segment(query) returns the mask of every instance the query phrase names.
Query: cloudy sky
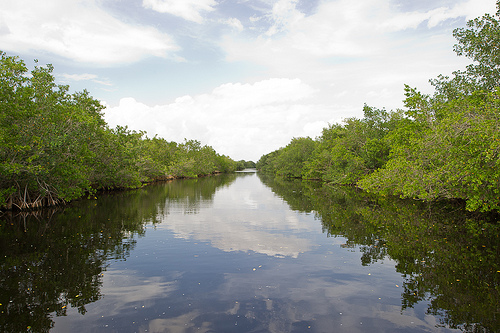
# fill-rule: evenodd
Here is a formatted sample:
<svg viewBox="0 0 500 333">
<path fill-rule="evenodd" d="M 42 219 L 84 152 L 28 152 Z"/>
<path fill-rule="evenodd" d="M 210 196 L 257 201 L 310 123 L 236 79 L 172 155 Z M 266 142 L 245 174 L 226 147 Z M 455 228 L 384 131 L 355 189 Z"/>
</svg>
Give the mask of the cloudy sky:
<svg viewBox="0 0 500 333">
<path fill-rule="evenodd" d="M 428 79 L 463 68 L 470 61 L 456 56 L 453 49 L 452 29 L 464 26 L 467 20 L 495 11 L 495 0 L 168 0 L 0 0 L 0 50 L 22 57 L 30 67 L 37 58 L 41 64 L 52 63 L 57 83 L 69 84 L 72 90 L 87 90 L 106 105 L 105 117 L 110 126 L 125 125 L 134 130 L 145 130 L 150 137 L 157 135 L 171 141 L 182 142 L 184 138 L 195 139 L 236 160 L 258 160 L 260 156 L 288 144 L 293 137 L 320 135 L 322 128 L 348 117 L 361 117 L 363 104 L 391 110 L 402 106 L 404 83 L 431 93 Z"/>
</svg>

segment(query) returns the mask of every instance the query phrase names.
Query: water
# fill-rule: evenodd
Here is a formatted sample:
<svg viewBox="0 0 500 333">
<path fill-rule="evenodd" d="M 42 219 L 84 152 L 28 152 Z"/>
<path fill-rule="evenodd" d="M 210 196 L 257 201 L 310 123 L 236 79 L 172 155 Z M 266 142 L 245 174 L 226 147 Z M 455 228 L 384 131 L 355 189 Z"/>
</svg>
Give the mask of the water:
<svg viewBox="0 0 500 333">
<path fill-rule="evenodd" d="M 0 327 L 5 332 L 235 332 L 446 332 L 484 330 L 493 332 L 499 329 L 499 275 L 498 224 L 495 216 L 471 216 L 454 207 L 434 207 L 392 199 L 376 199 L 349 189 L 333 189 L 318 183 L 280 181 L 251 172 L 192 180 L 180 180 L 149 186 L 141 190 L 99 195 L 98 199 L 84 200 L 61 211 L 44 211 L 35 216 L 24 216 L 2 220 L 1 232 L 2 266 L 0 301 Z"/>
</svg>

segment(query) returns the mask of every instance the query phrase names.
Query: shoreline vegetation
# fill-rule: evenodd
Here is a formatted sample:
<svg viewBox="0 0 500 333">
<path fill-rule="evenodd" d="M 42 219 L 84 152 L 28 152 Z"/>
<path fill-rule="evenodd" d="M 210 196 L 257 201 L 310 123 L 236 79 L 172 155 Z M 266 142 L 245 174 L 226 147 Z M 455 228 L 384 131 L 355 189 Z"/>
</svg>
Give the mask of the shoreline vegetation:
<svg viewBox="0 0 500 333">
<path fill-rule="evenodd" d="M 62 204 L 86 196 L 94 196 L 99 190 L 125 189 L 138 188 L 147 183 L 177 178 L 195 178 L 202 176 L 229 172 L 255 166 L 251 161 L 234 161 L 230 157 L 218 154 L 214 149 L 195 140 L 186 140 L 181 143 L 171 142 L 159 137 L 148 138 L 144 132 L 136 132 L 123 127 L 110 128 L 103 119 L 104 106 L 97 100 L 90 96 L 88 91 L 69 93 L 69 85 L 55 85 L 52 65 L 37 66 L 30 73 L 23 60 L 0 51 L 0 209 L 27 210 Z"/>
<path fill-rule="evenodd" d="M 434 95 L 426 95 L 409 86 L 405 86 L 405 109 L 390 111 L 365 105 L 363 119 L 352 118 L 344 119 L 343 123 L 330 125 L 315 139 L 301 137 L 292 139 L 288 145 L 261 157 L 256 166 L 263 172 L 286 178 L 316 179 L 337 185 L 353 185 L 365 191 L 384 196 L 392 195 L 425 201 L 456 200 L 464 200 L 468 211 L 500 211 L 500 1 L 496 1 L 497 12 L 494 16 L 487 14 L 468 22 L 465 28 L 454 29 L 453 34 L 458 43 L 453 47 L 458 56 L 466 56 L 474 61 L 464 71 L 458 70 L 449 77 L 441 75 L 429 81 L 435 90 Z"/>
<path fill-rule="evenodd" d="M 434 95 L 426 95 L 409 86 L 405 86 L 405 108 L 389 111 L 365 105 L 363 119 L 348 118 L 341 124 L 329 125 L 318 138 L 294 138 L 287 146 L 262 156 L 256 164 L 250 161 L 236 161 L 195 140 L 186 140 L 182 143 L 170 142 L 158 137 L 148 138 L 144 132 L 132 131 L 125 127 L 110 128 L 103 119 L 103 105 L 86 91 L 69 93 L 69 85 L 55 85 L 52 65 L 37 66 L 30 73 L 23 60 L 0 51 L 0 209 L 26 210 L 56 205 L 87 196 L 93 196 L 100 190 L 137 188 L 154 181 L 177 178 L 194 178 L 205 175 L 230 172 L 252 167 L 279 177 L 318 180 L 337 185 L 352 185 L 381 196 L 392 195 L 426 201 L 445 199 L 464 200 L 468 211 L 500 211 L 500 0 L 497 0 L 497 13 L 493 16 L 487 14 L 468 22 L 466 28 L 455 29 L 453 33 L 458 42 L 453 51 L 474 61 L 464 70 L 454 71 L 451 77 L 441 75 L 429 81 L 435 89 Z"/>
</svg>

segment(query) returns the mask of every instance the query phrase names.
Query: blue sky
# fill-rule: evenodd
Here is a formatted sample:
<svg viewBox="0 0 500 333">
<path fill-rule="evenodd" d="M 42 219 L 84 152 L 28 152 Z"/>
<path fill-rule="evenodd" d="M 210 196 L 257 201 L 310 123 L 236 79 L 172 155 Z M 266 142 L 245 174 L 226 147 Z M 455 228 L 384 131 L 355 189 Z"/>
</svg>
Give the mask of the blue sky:
<svg viewBox="0 0 500 333">
<path fill-rule="evenodd" d="M 11 55 L 19 55 L 30 66 L 35 58 L 42 64 L 54 64 L 56 81 L 78 91 L 85 89 L 106 105 L 105 118 L 110 126 L 123 125 L 177 142 L 187 139 L 195 139 L 236 160 L 258 160 L 260 156 L 288 144 L 293 137 L 320 135 L 323 127 L 349 117 L 361 117 L 364 103 L 381 108 L 394 109 L 402 106 L 404 83 L 426 92 L 433 91 L 427 80 L 465 67 L 469 60 L 457 57 L 453 51 L 452 29 L 464 26 L 466 21 L 486 13 L 496 13 L 495 0 L 166 0 L 3 0 L 0 9 L 0 49 Z"/>
</svg>

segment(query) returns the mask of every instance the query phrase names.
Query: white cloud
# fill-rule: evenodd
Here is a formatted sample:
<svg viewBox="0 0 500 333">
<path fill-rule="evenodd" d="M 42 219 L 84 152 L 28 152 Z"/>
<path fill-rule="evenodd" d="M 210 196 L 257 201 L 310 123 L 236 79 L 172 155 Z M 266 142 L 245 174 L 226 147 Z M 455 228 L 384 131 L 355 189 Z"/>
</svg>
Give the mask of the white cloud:
<svg viewBox="0 0 500 333">
<path fill-rule="evenodd" d="M 453 8 L 442 7 L 425 12 L 398 12 L 390 0 L 361 0 L 354 2 L 349 0 L 325 1 L 321 3 L 314 15 L 306 16 L 295 7 L 297 0 L 280 0 L 274 6 L 270 15 L 273 23 L 266 33 L 254 40 L 239 40 L 238 48 L 245 44 L 258 51 L 268 51 L 285 50 L 284 53 L 291 54 L 295 51 L 313 58 L 320 58 L 336 56 L 366 56 L 379 55 L 388 50 L 389 33 L 417 27 L 426 20 L 429 27 L 434 27 L 445 20 L 467 15 L 469 9 L 466 3 Z M 245 50 L 240 52 L 250 57 L 256 54 Z M 234 55 L 229 47 L 229 58 Z M 280 32 L 286 32 L 286 34 L 276 34 Z"/>
<path fill-rule="evenodd" d="M 76 81 L 91 81 L 99 84 L 109 86 L 114 85 L 106 80 L 103 80 L 99 79 L 97 75 L 93 74 L 86 73 L 82 74 L 68 74 L 64 73 L 59 75 L 58 76 L 62 78 L 61 82 Z"/>
<path fill-rule="evenodd" d="M 287 144 L 292 137 L 319 135 L 322 127 L 347 117 L 361 116 L 363 103 L 389 109 L 402 106 L 404 83 L 426 91 L 429 79 L 461 68 L 470 61 L 456 56 L 452 49 L 455 41 L 451 34 L 452 29 L 463 25 L 463 21 L 495 10 L 495 0 L 439 0 L 416 5 L 410 1 L 376 0 L 319 0 L 314 10 L 301 11 L 303 3 L 296 0 L 275 0 L 224 2 L 212 0 L 142 0 L 143 8 L 129 7 L 114 11 L 114 17 L 107 13 L 99 0 L 3 0 L 0 9 L 0 44 L 3 50 L 25 53 L 55 54 L 77 62 L 113 66 L 137 61 L 152 56 L 177 61 L 184 61 L 172 36 L 157 29 L 173 29 L 185 47 L 186 62 L 174 67 L 156 58 L 119 71 L 104 69 L 70 69 L 76 73 L 96 73 L 63 76 L 64 80 L 93 82 L 106 85 L 116 81 L 117 87 L 111 93 L 102 89 L 100 99 L 122 99 L 119 106 L 108 107 L 106 114 L 111 125 L 126 125 L 179 142 L 186 138 L 197 139 L 236 159 L 257 159 L 263 154 Z M 197 89 L 212 90 L 215 81 L 218 87 L 207 94 L 183 96 L 169 104 L 150 106 L 147 98 L 158 100 Z M 117 15 L 134 10 L 131 20 L 144 20 L 144 25 L 133 25 L 117 19 Z M 173 20 L 157 15 L 152 10 L 182 17 L 187 21 Z M 229 81 L 256 82 L 252 84 L 234 83 L 218 85 Z M 139 82 L 140 89 L 130 88 L 126 84 Z M 232 29 L 218 29 L 217 24 L 228 26 Z M 410 4 L 415 10 L 395 3 Z M 268 78 L 300 78 L 294 80 Z M 206 66 L 211 66 L 214 70 L 206 71 Z M 202 21 L 210 13 L 210 20 Z M 129 88 L 133 93 L 120 90 Z M 220 32 L 228 34 L 220 38 Z"/>
<path fill-rule="evenodd" d="M 0 20 L 3 32 L 0 36 L 0 43 L 4 50 L 12 50 L 18 52 L 27 52 L 31 50 L 35 50 L 53 53 L 76 61 L 104 65 L 133 62 L 148 56 L 167 57 L 173 52 L 179 49 L 172 37 L 151 27 L 127 24 L 110 15 L 98 6 L 95 0 L 84 1 L 70 0 L 50 0 L 46 1 L 26 0 L 4 0 L 0 12 Z"/>
<path fill-rule="evenodd" d="M 270 26 L 265 33 L 255 39 L 244 39 L 232 40 L 228 37 L 220 43 L 223 47 L 228 49 L 228 60 L 239 60 L 244 55 L 243 60 L 250 60 L 254 59 L 258 62 L 263 61 L 260 52 L 275 53 L 281 52 L 293 58 L 296 52 L 311 59 L 340 56 L 347 57 L 357 57 L 380 56 L 393 50 L 389 47 L 397 43 L 408 43 L 410 38 L 415 37 L 410 34 L 398 36 L 390 34 L 410 29 L 415 29 L 425 22 L 428 29 L 436 27 L 448 20 L 459 18 L 470 19 L 488 12 L 495 13 L 495 0 L 470 0 L 458 2 L 452 7 L 443 6 L 432 9 L 420 11 L 405 11 L 394 5 L 393 0 L 359 0 L 354 2 L 349 0 L 322 1 L 313 15 L 306 16 L 296 8 L 297 0 L 279 0 L 274 5 L 271 11 L 264 16 L 271 20 Z M 252 17 L 251 20 L 256 22 L 261 21 L 262 17 Z M 268 55 L 269 60 L 277 58 Z"/>
<path fill-rule="evenodd" d="M 78 81 L 93 80 L 97 79 L 97 75 L 93 74 L 83 73 L 85 74 L 61 74 L 60 76 L 64 78 L 69 80 Z"/>
<path fill-rule="evenodd" d="M 135 130 L 146 130 L 151 137 L 156 134 L 170 141 L 181 142 L 186 138 L 198 140 L 213 147 L 218 153 L 227 155 L 236 160 L 258 160 L 262 155 L 287 144 L 292 137 L 305 136 L 316 137 L 327 122 L 339 119 L 331 119 L 331 109 L 314 103 L 314 89 L 297 79 L 269 79 L 251 84 L 231 83 L 222 85 L 214 89 L 211 93 L 194 96 L 185 96 L 177 99 L 171 104 L 151 107 L 138 102 L 132 98 L 122 99 L 118 107 L 108 107 L 105 111 L 105 119 L 111 126 L 126 125 Z"/>
<path fill-rule="evenodd" d="M 433 28 L 443 23 L 447 20 L 463 17 L 467 20 L 473 19 L 482 15 L 485 13 L 494 13 L 496 10 L 494 1 L 488 0 L 471 0 L 457 3 L 454 7 L 440 7 L 426 11 L 405 12 L 397 13 L 382 23 L 382 26 L 394 30 L 415 29 L 421 24 L 427 22 L 427 28 Z"/>
<path fill-rule="evenodd" d="M 469 63 L 468 59 L 457 57 L 453 50 L 454 39 L 451 32 L 458 25 L 457 20 L 481 15 L 485 12 L 495 12 L 495 0 L 471 0 L 458 2 L 449 8 L 435 3 L 436 7 L 411 11 L 402 7 L 395 6 L 392 0 L 359 0 L 354 2 L 349 0 L 321 1 L 312 15 L 302 15 L 293 0 L 279 0 L 267 16 L 275 21 L 257 37 L 226 35 L 219 44 L 226 52 L 227 61 L 257 64 L 266 69 L 265 75 L 280 77 L 297 77 L 318 89 L 316 96 L 318 103 L 330 106 L 338 117 L 362 116 L 362 104 L 366 102 L 371 105 L 391 109 L 402 106 L 404 84 L 409 84 L 429 93 L 431 89 L 428 80 L 440 74 L 448 75 Z M 264 19 L 255 21 L 263 25 Z"/>
<path fill-rule="evenodd" d="M 304 18 L 304 16 L 301 12 L 296 9 L 296 5 L 299 0 L 278 0 L 273 6 L 271 14 L 271 18 L 273 22 L 273 24 L 266 33 L 266 35 L 271 36 L 282 31 L 284 31 L 290 26 L 294 24 Z"/>
<path fill-rule="evenodd" d="M 191 21 L 198 23 L 203 23 L 203 18 L 200 12 L 207 11 L 212 11 L 216 8 L 213 8 L 218 4 L 213 0 L 143 0 L 143 7 L 162 13 L 168 13 L 173 15 L 178 16 L 186 20 Z"/>
<path fill-rule="evenodd" d="M 244 28 L 242 23 L 241 22 L 241 21 L 236 18 L 230 18 L 226 19 L 221 19 L 217 21 L 220 23 L 225 24 L 239 31 L 243 31 Z"/>
</svg>

